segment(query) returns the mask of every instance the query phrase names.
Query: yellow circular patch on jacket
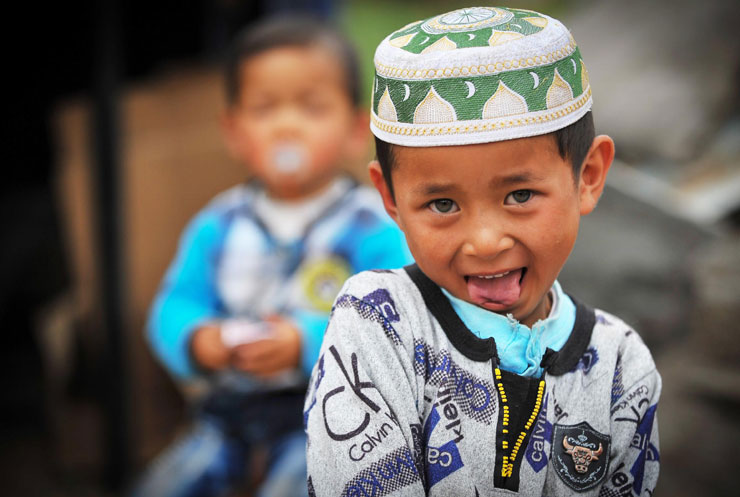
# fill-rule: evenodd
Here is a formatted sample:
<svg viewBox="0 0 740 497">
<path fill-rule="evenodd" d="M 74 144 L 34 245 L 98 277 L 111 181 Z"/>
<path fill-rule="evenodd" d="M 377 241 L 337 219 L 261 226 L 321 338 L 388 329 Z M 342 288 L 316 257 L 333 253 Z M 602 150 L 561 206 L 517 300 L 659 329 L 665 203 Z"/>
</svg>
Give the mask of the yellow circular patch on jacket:
<svg viewBox="0 0 740 497">
<path fill-rule="evenodd" d="M 344 259 L 335 256 L 322 259 L 317 259 L 306 263 L 301 270 L 300 278 L 305 295 L 311 304 L 318 310 L 323 312 L 327 312 L 331 310 L 333 302 L 342 286 L 346 280 L 351 274 L 351 270 L 348 264 Z"/>
</svg>

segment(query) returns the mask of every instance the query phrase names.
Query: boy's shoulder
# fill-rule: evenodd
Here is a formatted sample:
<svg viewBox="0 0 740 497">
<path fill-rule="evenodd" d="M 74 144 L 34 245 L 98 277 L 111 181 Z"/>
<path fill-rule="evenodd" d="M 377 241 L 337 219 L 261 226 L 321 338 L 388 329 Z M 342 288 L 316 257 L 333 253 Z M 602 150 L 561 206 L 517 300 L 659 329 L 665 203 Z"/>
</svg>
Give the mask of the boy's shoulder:
<svg viewBox="0 0 740 497">
<path fill-rule="evenodd" d="M 374 269 L 360 272 L 347 279 L 337 298 L 337 304 L 342 305 L 342 299 L 359 299 L 372 307 L 382 310 L 383 305 L 391 304 L 394 314 L 398 312 L 398 306 L 409 300 L 416 301 L 418 296 L 414 295 L 415 288 L 404 268 L 399 269 Z"/>
<path fill-rule="evenodd" d="M 255 198 L 258 188 L 253 183 L 240 183 L 224 190 L 218 193 L 209 200 L 195 215 L 193 219 L 196 223 L 200 220 L 200 224 L 209 220 L 228 218 L 245 207 L 251 205 Z"/>
<path fill-rule="evenodd" d="M 613 383 L 614 394 L 618 393 L 619 385 L 629 385 L 643 377 L 656 372 L 656 366 L 650 351 L 639 334 L 634 328 L 618 317 L 600 309 L 594 309 L 594 323 L 589 343 L 582 356 L 574 367 L 572 372 L 580 371 L 584 377 L 584 381 L 597 378 L 603 373 L 610 373 Z"/>
<path fill-rule="evenodd" d="M 593 341 L 596 340 L 606 346 L 617 348 L 622 351 L 627 349 L 631 349 L 650 355 L 649 349 L 645 344 L 642 338 L 635 329 L 620 318 L 614 315 L 600 309 L 594 309 L 595 320 Z"/>
<path fill-rule="evenodd" d="M 317 239 L 340 236 L 342 246 L 354 247 L 351 251 L 359 254 L 367 251 L 388 250 L 394 250 L 402 244 L 403 237 L 395 223 L 386 212 L 383 206 L 381 198 L 376 190 L 352 180 L 346 183 L 347 187 L 343 194 L 321 213 L 317 220 L 313 231 Z M 398 264 L 407 262 L 403 261 Z"/>
<path fill-rule="evenodd" d="M 251 203 L 254 197 L 255 190 L 250 184 L 238 184 L 221 192 L 216 195 L 190 218 L 184 231 L 185 240 L 195 238 L 208 240 L 212 243 L 220 243 L 224 235 L 235 215 Z"/>
<path fill-rule="evenodd" d="M 414 323 L 422 319 L 426 309 L 423 299 L 416 286 L 409 277 L 405 268 L 391 270 L 383 269 L 376 269 L 360 272 L 350 277 L 340 291 L 335 302 L 335 308 L 353 307 L 363 317 L 373 315 L 386 325 L 395 328 L 408 328 L 410 323 Z"/>
<path fill-rule="evenodd" d="M 257 186 L 251 183 L 240 183 L 218 193 L 204 206 L 203 211 L 218 212 L 229 212 L 239 208 L 252 201 L 259 189 Z"/>
</svg>

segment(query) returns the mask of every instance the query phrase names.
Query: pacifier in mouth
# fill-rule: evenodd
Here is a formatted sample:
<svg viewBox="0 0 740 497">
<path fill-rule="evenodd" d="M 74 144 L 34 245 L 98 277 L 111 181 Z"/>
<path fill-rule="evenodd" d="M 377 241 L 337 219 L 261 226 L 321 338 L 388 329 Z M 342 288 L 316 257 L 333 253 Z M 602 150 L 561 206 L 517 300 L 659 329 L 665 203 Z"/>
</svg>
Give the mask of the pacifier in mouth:
<svg viewBox="0 0 740 497">
<path fill-rule="evenodd" d="M 305 147 L 297 143 L 288 142 L 279 144 L 274 147 L 272 154 L 273 163 L 278 171 L 282 173 L 294 173 L 300 170 L 306 165 L 308 157 Z"/>
</svg>

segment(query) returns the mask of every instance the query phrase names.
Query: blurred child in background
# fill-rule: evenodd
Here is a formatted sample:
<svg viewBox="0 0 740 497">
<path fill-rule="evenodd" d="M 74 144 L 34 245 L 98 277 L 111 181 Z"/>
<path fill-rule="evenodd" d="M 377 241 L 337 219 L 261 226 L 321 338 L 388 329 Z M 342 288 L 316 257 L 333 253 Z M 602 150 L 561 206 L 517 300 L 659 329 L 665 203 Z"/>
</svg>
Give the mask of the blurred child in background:
<svg viewBox="0 0 740 497">
<path fill-rule="evenodd" d="M 189 496 L 224 495 L 244 488 L 255 449 L 266 451 L 266 465 L 257 496 L 298 496 L 306 494 L 305 443 L 301 412 L 308 376 L 316 360 L 333 301 L 347 276 L 366 269 L 400 267 L 411 260 L 403 236 L 384 212 L 378 195 L 340 172 L 342 164 L 365 154 L 368 136 L 367 115 L 359 110 L 359 82 L 356 57 L 346 40 L 326 25 L 309 19 L 281 18 L 247 30 L 236 38 L 226 65 L 227 108 L 222 123 L 229 151 L 251 171 L 253 180 L 221 193 L 189 223 L 152 307 L 148 331 L 153 351 L 179 382 L 205 381 L 207 387 L 194 406 L 194 427 L 161 455 L 134 490 L 134 496 Z"/>
</svg>

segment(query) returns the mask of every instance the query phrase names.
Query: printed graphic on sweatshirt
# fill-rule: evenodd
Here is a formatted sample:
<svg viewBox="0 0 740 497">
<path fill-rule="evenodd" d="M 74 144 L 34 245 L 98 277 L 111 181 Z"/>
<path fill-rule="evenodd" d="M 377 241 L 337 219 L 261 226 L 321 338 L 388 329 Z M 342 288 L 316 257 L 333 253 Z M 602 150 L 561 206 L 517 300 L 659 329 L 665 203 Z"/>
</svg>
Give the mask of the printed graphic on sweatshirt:
<svg viewBox="0 0 740 497">
<path fill-rule="evenodd" d="M 348 450 L 349 459 L 353 461 L 362 461 L 367 455 L 372 453 L 377 450 L 383 451 L 383 445 L 389 438 L 392 439 L 392 432 L 399 430 L 399 426 L 396 417 L 390 412 L 386 412 L 380 422 L 380 426 L 376 426 L 369 428 L 361 434 L 361 436 L 354 437 L 353 441 Z"/>
<path fill-rule="evenodd" d="M 462 412 L 475 421 L 491 425 L 497 406 L 497 400 L 494 387 L 489 381 L 480 378 L 461 368 L 452 360 L 448 351 L 444 350 L 435 353 L 434 349 L 421 340 L 415 340 L 414 369 L 416 374 L 423 377 L 427 383 L 443 388 L 452 387 L 450 391 Z"/>
<path fill-rule="evenodd" d="M 358 368 L 357 354 L 353 352 L 350 356 L 350 370 L 334 346 L 330 346 L 328 350 L 332 359 L 325 359 L 335 361 L 346 381 L 346 385 L 341 385 L 327 392 L 322 399 L 322 410 L 326 432 L 331 439 L 337 441 L 349 440 L 363 433 L 369 425 L 372 416 L 379 414 L 381 410 L 380 406 L 365 393 L 369 390 L 377 390 L 373 382 L 361 380 Z"/>
<path fill-rule="evenodd" d="M 611 413 L 615 418 L 616 421 L 625 421 L 639 423 L 641 419 L 640 411 L 649 405 L 651 393 L 650 388 L 646 383 L 641 383 L 634 386 L 617 401 L 611 408 Z"/>
<path fill-rule="evenodd" d="M 439 406 L 435 405 L 425 423 L 424 432 L 427 447 L 425 468 L 426 476 L 426 487 L 427 491 L 441 481 L 464 466 L 459 452 L 457 443 L 465 437 L 459 428 L 460 422 L 455 405 L 450 400 L 448 396 L 443 404 L 440 400 Z M 436 429 L 435 439 L 452 439 L 439 446 L 433 445 L 431 438 Z M 444 418 L 439 414 L 437 407 L 443 412 Z"/>
<path fill-rule="evenodd" d="M 613 407 L 616 403 L 624 394 L 623 374 L 622 371 L 621 355 L 618 355 L 616 364 L 614 374 L 611 391 L 611 406 Z"/>
<path fill-rule="evenodd" d="M 639 495 L 642 490 L 645 465 L 650 461 L 659 461 L 659 452 L 657 446 L 650 441 L 657 408 L 657 404 L 650 406 L 651 390 L 647 383 L 639 383 L 630 389 L 612 408 L 612 414 L 615 422 L 624 423 L 630 423 L 635 425 L 635 431 L 629 447 L 639 452 L 629 471 L 633 478 L 633 489 Z"/>
<path fill-rule="evenodd" d="M 599 497 L 616 497 L 652 495 L 654 488 L 644 488 L 641 493 L 635 493 L 635 483 L 629 474 L 626 468 L 625 462 L 621 462 L 617 467 L 613 469 L 601 488 L 599 492 Z"/>
<path fill-rule="evenodd" d="M 575 372 L 579 370 L 583 371 L 584 375 L 588 375 L 593 367 L 599 360 L 599 355 L 597 350 L 594 346 L 589 346 L 573 368 L 572 368 L 570 372 Z"/>
<path fill-rule="evenodd" d="M 534 425 L 525 456 L 532 469 L 537 473 L 547 466 L 549 449 L 552 442 L 552 425 L 547 419 L 548 402 L 549 392 L 544 398 L 541 410 Z"/>
<path fill-rule="evenodd" d="M 585 421 L 575 425 L 563 425 L 555 424 L 553 429 L 552 458 L 553 467 L 560 478 L 567 486 L 577 491 L 584 491 L 594 487 L 600 483 L 605 476 L 608 469 L 610 444 L 611 437 L 596 431 Z"/>
<path fill-rule="evenodd" d="M 385 334 L 395 345 L 401 345 L 402 341 L 388 318 L 372 304 L 365 300 L 361 299 L 349 294 L 343 294 L 335 301 L 335 308 L 352 308 L 359 314 L 362 319 L 369 320 L 378 324 L 382 327 Z M 395 305 L 393 305 L 393 310 L 395 314 Z M 378 298 L 375 295 L 374 299 Z M 396 312 L 395 316 L 398 316 Z"/>
<path fill-rule="evenodd" d="M 651 443 L 651 436 L 653 428 L 654 419 L 657 408 L 657 404 L 650 407 L 645 413 L 638 425 L 630 447 L 639 451 L 639 454 L 629 472 L 633 475 L 634 481 L 633 488 L 637 495 L 641 495 L 643 483 L 645 464 L 649 461 L 659 461 L 659 452 L 657 447 Z"/>
<path fill-rule="evenodd" d="M 416 466 L 423 479 L 424 475 L 422 469 L 424 467 L 424 463 L 425 453 L 424 455 L 425 445 L 423 435 L 423 429 L 421 423 L 411 423 L 410 427 L 413 445 L 413 455 Z"/>
<path fill-rule="evenodd" d="M 400 316 L 396 309 L 396 305 L 387 289 L 380 288 L 364 296 L 362 300 L 372 305 L 381 312 L 386 319 L 390 322 L 400 322 Z"/>
<path fill-rule="evenodd" d="M 599 324 L 610 326 L 612 325 L 611 321 L 604 315 L 599 312 L 595 312 L 596 322 Z"/>
<path fill-rule="evenodd" d="M 313 371 L 310 384 L 309 390 L 306 397 L 310 400 L 303 413 L 303 421 L 304 431 L 307 430 L 309 416 L 317 401 L 316 394 L 321 382 L 325 375 L 324 362 L 324 355 L 322 354 L 319 358 L 316 369 Z"/>
<path fill-rule="evenodd" d="M 564 422 L 568 417 L 569 413 L 566 408 L 558 399 L 557 384 L 553 384 L 550 390 L 550 392 L 552 395 L 553 413 L 556 421 L 558 423 Z"/>
<path fill-rule="evenodd" d="M 370 496 L 381 497 L 414 483 L 420 480 L 420 476 L 414 463 L 412 454 L 407 447 L 399 447 L 381 459 L 362 470 L 344 486 L 341 496 L 346 497 L 365 497 Z"/>
</svg>

